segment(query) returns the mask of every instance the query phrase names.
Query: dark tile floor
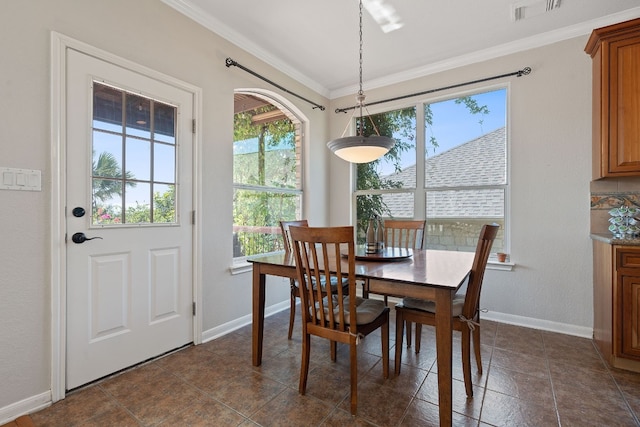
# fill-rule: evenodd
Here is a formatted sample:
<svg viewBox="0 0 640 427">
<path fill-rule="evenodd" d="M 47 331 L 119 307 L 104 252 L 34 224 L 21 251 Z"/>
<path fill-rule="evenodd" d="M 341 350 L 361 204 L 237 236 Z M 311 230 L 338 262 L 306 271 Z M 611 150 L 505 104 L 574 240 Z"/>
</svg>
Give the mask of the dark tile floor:
<svg viewBox="0 0 640 427">
<path fill-rule="evenodd" d="M 364 339 L 359 349 L 358 417 L 351 417 L 348 411 L 349 391 L 348 348 L 340 347 L 337 363 L 330 362 L 328 342 L 320 339 L 313 339 L 311 367 L 306 396 L 298 394 L 301 344 L 299 335 L 287 341 L 288 314 L 288 310 L 266 319 L 263 366 L 253 367 L 251 363 L 251 330 L 249 326 L 202 345 L 189 347 L 68 394 L 66 398 L 31 416 L 36 426 L 342 426 L 438 426 L 437 384 L 433 328 L 424 328 L 422 350 L 418 355 L 405 348 L 401 375 L 382 379 L 379 335 L 373 334 Z M 459 337 L 454 335 L 454 426 L 640 426 L 640 375 L 608 368 L 589 339 L 581 338 L 486 321 L 482 321 L 482 352 L 484 372 L 480 377 L 473 366 L 474 397 L 467 399 L 462 381 Z M 394 346 L 392 340 L 390 358 L 393 367 Z M 393 340 L 395 330 L 392 323 L 390 330 Z"/>
</svg>

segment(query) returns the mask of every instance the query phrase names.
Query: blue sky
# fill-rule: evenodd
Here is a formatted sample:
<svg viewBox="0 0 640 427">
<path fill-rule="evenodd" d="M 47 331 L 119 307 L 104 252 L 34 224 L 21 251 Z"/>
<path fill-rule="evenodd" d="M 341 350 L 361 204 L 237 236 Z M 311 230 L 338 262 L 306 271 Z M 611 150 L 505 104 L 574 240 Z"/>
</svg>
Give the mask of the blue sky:
<svg viewBox="0 0 640 427">
<path fill-rule="evenodd" d="M 506 116 L 506 90 L 500 90 L 472 96 L 480 106 L 485 105 L 489 108 L 489 115 L 471 115 L 463 104 L 455 104 L 454 100 L 450 100 L 431 104 L 433 115 L 433 127 L 427 131 L 427 139 L 433 134 L 438 141 L 439 147 L 434 154 L 440 153 L 499 128 L 505 126 Z M 481 125 L 478 120 L 484 120 Z M 428 155 L 433 153 L 431 148 Z"/>
<path fill-rule="evenodd" d="M 150 132 L 138 130 L 127 126 L 127 135 L 136 136 L 144 139 L 127 138 L 126 168 L 136 179 L 149 180 L 151 173 L 151 149 Z M 156 143 L 154 150 L 154 181 L 175 182 L 175 137 L 157 134 L 155 136 L 157 142 L 166 142 L 167 144 Z M 117 132 L 122 132 L 122 126 L 95 120 L 94 128 L 110 131 L 115 133 L 108 133 L 97 131 L 93 131 L 93 153 L 96 158 L 103 152 L 111 153 L 122 166 L 122 136 Z M 126 203 L 127 207 L 134 206 L 138 203 L 150 205 L 150 188 L 148 184 L 139 183 L 133 188 L 127 188 Z M 162 192 L 167 191 L 167 186 L 155 184 L 154 192 Z M 115 195 L 111 203 L 121 204 L 120 196 Z"/>
<path fill-rule="evenodd" d="M 432 157 L 483 135 L 504 126 L 506 122 L 506 88 L 470 96 L 476 100 L 479 106 L 487 106 L 489 113 L 485 115 L 471 115 L 464 104 L 456 104 L 454 99 L 431 103 L 432 117 L 433 124 L 426 130 L 427 146 L 427 156 Z M 402 168 L 414 165 L 416 161 L 414 151 L 402 155 Z M 393 166 L 389 164 L 383 158 L 378 167 L 378 172 L 384 175 L 394 172 Z M 432 136 L 437 140 L 438 146 L 435 150 L 433 146 L 429 146 L 429 140 Z"/>
</svg>

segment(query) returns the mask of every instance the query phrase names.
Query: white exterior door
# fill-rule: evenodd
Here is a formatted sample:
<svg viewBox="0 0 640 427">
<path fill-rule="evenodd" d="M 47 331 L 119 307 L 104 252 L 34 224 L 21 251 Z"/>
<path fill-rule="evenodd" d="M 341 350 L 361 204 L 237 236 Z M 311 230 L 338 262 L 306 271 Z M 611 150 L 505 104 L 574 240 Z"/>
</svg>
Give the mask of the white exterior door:
<svg viewBox="0 0 640 427">
<path fill-rule="evenodd" d="M 193 95 L 185 90 L 70 49 L 67 58 L 66 182 L 67 284 L 66 389 L 72 389 L 193 341 L 192 199 Z"/>
</svg>

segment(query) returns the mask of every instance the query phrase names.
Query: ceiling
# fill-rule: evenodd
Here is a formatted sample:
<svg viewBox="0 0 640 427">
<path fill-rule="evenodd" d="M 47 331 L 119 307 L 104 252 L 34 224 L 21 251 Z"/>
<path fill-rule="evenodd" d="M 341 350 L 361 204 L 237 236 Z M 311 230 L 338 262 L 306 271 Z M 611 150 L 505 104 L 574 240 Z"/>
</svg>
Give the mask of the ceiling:
<svg viewBox="0 0 640 427">
<path fill-rule="evenodd" d="M 442 1 L 412 0 L 364 0 L 370 3 L 381 3 L 394 9 L 403 25 L 400 29 L 385 33 L 366 9 L 363 15 L 363 70 L 364 90 L 397 82 L 590 33 L 592 29 L 630 19 L 640 17 L 640 0 L 448 0 Z M 356 93 L 358 84 L 358 0 L 232 0 L 162 0 L 163 2 L 302 83 L 330 98 Z M 513 18 L 517 9 L 524 17 L 518 21 Z"/>
</svg>

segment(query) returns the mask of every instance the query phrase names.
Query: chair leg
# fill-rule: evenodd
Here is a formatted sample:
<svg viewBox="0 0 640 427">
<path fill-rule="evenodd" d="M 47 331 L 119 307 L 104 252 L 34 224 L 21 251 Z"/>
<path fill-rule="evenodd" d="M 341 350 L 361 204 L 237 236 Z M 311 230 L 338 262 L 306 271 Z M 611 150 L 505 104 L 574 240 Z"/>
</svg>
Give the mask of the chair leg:
<svg viewBox="0 0 640 427">
<path fill-rule="evenodd" d="M 472 334 L 476 362 L 477 366 L 478 374 L 481 375 L 483 371 L 482 366 L 481 354 L 480 339 L 480 326 L 476 326 Z"/>
<path fill-rule="evenodd" d="M 292 337 L 292 333 L 294 325 L 296 308 L 296 297 L 293 291 L 293 289 L 290 295 L 290 317 L 288 334 L 288 338 L 290 341 Z"/>
<path fill-rule="evenodd" d="M 407 344 L 406 342 L 407 347 L 411 347 L 412 343 L 412 322 L 408 321 L 406 321 L 406 338 Z"/>
<path fill-rule="evenodd" d="M 330 341 L 330 356 L 332 361 L 335 362 L 337 359 L 337 342 L 335 341 Z"/>
<path fill-rule="evenodd" d="M 368 284 L 366 280 L 363 280 L 362 283 L 362 292 L 363 298 L 368 299 L 369 297 L 368 288 Z"/>
<path fill-rule="evenodd" d="M 404 327 L 404 321 L 402 313 L 400 310 L 396 310 L 396 332 L 395 355 L 395 374 L 399 375 L 401 371 L 401 359 L 403 343 Z"/>
<path fill-rule="evenodd" d="M 416 321 L 415 330 L 415 352 L 417 355 L 420 351 L 421 345 L 421 340 L 422 324 L 417 322 Z"/>
<path fill-rule="evenodd" d="M 350 344 L 350 383 L 351 401 L 350 410 L 352 415 L 356 415 L 357 411 L 357 347 L 354 338 Z"/>
<path fill-rule="evenodd" d="M 389 376 L 389 323 L 387 317 L 387 321 L 382 327 L 381 335 L 382 343 L 382 348 L 383 356 L 382 354 L 383 368 L 383 378 L 387 379 Z"/>
<path fill-rule="evenodd" d="M 384 297 L 384 302 L 385 306 L 388 306 L 388 297 L 386 294 Z"/>
<path fill-rule="evenodd" d="M 463 327 L 461 333 L 462 362 L 463 368 L 463 375 L 466 392 L 468 397 L 473 397 L 473 391 L 471 377 L 470 358 L 471 348 L 471 332 L 467 327 Z"/>
<path fill-rule="evenodd" d="M 304 395 L 306 391 L 307 380 L 308 376 L 309 367 L 310 351 L 310 335 L 305 332 L 302 338 L 302 347 L 301 368 L 300 375 L 299 390 L 300 394 Z"/>
</svg>

